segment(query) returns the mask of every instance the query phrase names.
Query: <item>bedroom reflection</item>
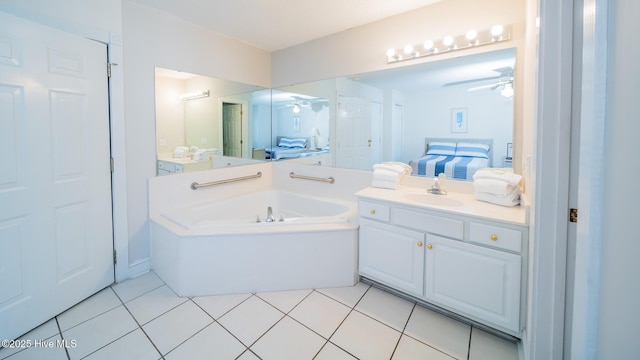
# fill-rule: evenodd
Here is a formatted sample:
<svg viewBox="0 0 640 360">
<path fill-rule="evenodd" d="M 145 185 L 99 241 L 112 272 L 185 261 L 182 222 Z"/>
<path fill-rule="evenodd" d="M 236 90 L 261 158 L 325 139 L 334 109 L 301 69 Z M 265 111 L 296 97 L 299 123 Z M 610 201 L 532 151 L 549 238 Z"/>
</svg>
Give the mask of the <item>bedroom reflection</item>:
<svg viewBox="0 0 640 360">
<path fill-rule="evenodd" d="M 271 105 L 270 90 L 251 85 L 244 84 L 166 69 L 156 68 L 155 84 L 156 108 L 156 131 L 157 175 L 162 175 L 246 164 L 264 160 L 264 152 L 254 150 L 258 148 L 264 148 L 270 145 L 271 121 Z M 258 134 L 266 134 L 261 138 Z"/>
<path fill-rule="evenodd" d="M 511 167 L 514 121 L 514 83 L 515 49 L 507 49 L 436 61 L 294 86 L 302 94 L 325 94 L 327 98 L 335 96 L 336 109 L 330 114 L 331 132 L 335 142 L 330 144 L 335 166 L 356 169 L 371 170 L 373 164 L 383 161 L 397 161 L 413 165 L 413 175 L 432 176 L 444 171 L 448 177 L 469 181 L 477 167 Z M 429 142 L 445 146 L 427 148 Z"/>
<path fill-rule="evenodd" d="M 330 100 L 321 96 L 317 93 L 313 95 L 281 90 L 272 90 L 272 135 L 271 142 L 272 146 L 265 149 L 267 159 L 274 161 L 289 161 L 313 165 L 332 165 L 330 153 L 330 119 L 332 111 Z M 303 90 L 296 87 L 292 87 L 287 90 Z"/>
</svg>

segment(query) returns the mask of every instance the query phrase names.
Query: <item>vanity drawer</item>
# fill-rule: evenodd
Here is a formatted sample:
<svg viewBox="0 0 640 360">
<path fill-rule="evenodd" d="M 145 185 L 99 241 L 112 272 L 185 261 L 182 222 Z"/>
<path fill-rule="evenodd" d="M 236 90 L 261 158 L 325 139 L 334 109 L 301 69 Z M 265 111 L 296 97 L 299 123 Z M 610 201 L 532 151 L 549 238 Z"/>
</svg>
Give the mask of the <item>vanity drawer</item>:
<svg viewBox="0 0 640 360">
<path fill-rule="evenodd" d="M 393 216 L 393 223 L 402 226 L 448 237 L 462 240 L 464 232 L 464 221 L 431 215 L 403 209 L 394 209 Z"/>
<path fill-rule="evenodd" d="M 366 218 L 387 222 L 389 221 L 389 215 L 390 211 L 388 206 L 380 204 L 363 201 L 359 201 L 359 216 Z"/>
<path fill-rule="evenodd" d="M 475 243 L 487 245 L 504 249 L 516 252 L 521 252 L 521 243 L 522 235 L 521 231 L 494 226 L 476 223 L 471 222 L 470 225 L 470 241 Z"/>
</svg>

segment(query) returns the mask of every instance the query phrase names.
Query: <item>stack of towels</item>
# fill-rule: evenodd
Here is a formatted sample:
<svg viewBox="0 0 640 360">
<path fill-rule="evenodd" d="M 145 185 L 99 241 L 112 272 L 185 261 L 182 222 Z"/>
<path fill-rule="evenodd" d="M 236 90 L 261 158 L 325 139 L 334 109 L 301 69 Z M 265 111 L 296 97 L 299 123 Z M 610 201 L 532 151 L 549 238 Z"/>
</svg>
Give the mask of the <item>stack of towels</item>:
<svg viewBox="0 0 640 360">
<path fill-rule="evenodd" d="M 474 181 L 474 187 L 477 199 L 483 201 L 505 206 L 515 206 L 520 204 L 520 183 L 523 176 L 513 173 L 513 169 L 503 168 L 486 168 L 477 170 L 473 177 Z"/>
<path fill-rule="evenodd" d="M 397 162 L 384 162 L 373 166 L 373 173 L 372 186 L 374 187 L 390 189 L 397 189 L 402 176 L 410 173 L 411 169 L 409 165 Z"/>
</svg>

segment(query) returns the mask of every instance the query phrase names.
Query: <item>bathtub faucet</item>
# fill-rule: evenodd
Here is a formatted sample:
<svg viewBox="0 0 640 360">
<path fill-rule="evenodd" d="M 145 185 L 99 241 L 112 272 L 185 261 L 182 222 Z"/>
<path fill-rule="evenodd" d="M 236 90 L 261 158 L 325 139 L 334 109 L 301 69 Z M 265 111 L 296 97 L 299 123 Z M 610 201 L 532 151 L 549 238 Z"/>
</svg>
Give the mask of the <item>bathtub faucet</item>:
<svg viewBox="0 0 640 360">
<path fill-rule="evenodd" d="M 267 222 L 274 222 L 275 220 L 274 216 L 273 215 L 272 207 L 269 206 L 267 212 L 267 216 L 265 220 Z"/>
</svg>

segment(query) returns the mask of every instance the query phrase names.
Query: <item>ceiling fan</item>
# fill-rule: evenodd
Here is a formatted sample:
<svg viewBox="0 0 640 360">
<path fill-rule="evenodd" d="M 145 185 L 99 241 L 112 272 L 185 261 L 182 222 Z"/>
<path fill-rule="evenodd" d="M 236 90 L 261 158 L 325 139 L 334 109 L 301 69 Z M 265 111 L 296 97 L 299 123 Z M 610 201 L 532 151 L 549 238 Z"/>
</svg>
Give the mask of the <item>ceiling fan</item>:
<svg viewBox="0 0 640 360">
<path fill-rule="evenodd" d="M 469 88 L 468 91 L 474 91 L 486 89 L 489 89 L 493 91 L 500 89 L 503 96 L 508 97 L 513 96 L 513 67 L 503 67 L 492 70 L 500 74 L 499 75 L 491 77 L 478 78 L 444 84 L 444 86 L 452 86 L 484 81 L 497 80 L 490 84 L 473 87 Z"/>
<path fill-rule="evenodd" d="M 321 111 L 323 107 L 328 106 L 328 100 L 320 98 L 306 98 L 298 96 L 291 96 L 294 101 L 279 107 L 278 109 L 282 109 L 288 107 L 292 107 L 294 113 L 299 113 L 303 107 L 311 110 L 317 112 Z"/>
</svg>

